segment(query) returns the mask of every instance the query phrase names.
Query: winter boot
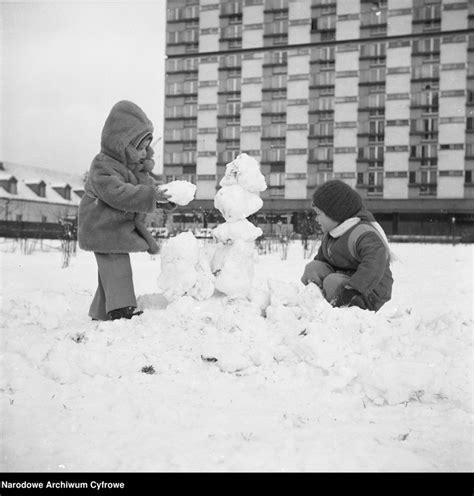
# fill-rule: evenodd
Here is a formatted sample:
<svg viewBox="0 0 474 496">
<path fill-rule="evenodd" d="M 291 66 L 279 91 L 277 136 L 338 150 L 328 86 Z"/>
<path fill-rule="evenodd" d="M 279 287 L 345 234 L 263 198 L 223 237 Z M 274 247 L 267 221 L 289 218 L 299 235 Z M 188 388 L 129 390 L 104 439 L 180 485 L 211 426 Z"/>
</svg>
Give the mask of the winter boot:
<svg viewBox="0 0 474 496">
<path fill-rule="evenodd" d="M 112 310 L 108 313 L 110 320 L 125 319 L 130 319 L 135 316 L 141 315 L 144 311 L 137 311 L 135 307 L 129 306 L 130 307 L 125 307 Z"/>
</svg>

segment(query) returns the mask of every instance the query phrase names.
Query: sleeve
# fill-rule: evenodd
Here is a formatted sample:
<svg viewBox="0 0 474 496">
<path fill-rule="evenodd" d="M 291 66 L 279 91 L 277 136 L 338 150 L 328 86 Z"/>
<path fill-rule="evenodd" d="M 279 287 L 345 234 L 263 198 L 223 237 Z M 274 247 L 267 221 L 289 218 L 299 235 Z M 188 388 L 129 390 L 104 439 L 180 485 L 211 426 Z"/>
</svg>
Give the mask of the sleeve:
<svg viewBox="0 0 474 496">
<path fill-rule="evenodd" d="M 91 180 L 96 193 L 99 198 L 110 206 L 116 209 L 128 212 L 145 213 L 150 213 L 155 210 L 156 202 L 156 196 L 154 188 L 151 184 L 140 184 L 134 185 L 125 181 L 125 179 L 117 172 L 103 169 L 96 172 Z"/>
<path fill-rule="evenodd" d="M 323 246 L 326 240 L 326 234 L 323 238 L 316 255 L 314 258 L 314 260 L 321 261 L 327 263 L 329 263 L 325 256 L 324 255 Z"/>
<path fill-rule="evenodd" d="M 369 294 L 378 284 L 381 280 L 384 274 L 388 257 L 387 247 L 377 234 L 372 232 L 368 232 L 359 237 L 356 246 L 356 251 L 361 261 L 357 269 L 348 281 L 348 285 L 358 291 L 365 296 Z"/>
</svg>

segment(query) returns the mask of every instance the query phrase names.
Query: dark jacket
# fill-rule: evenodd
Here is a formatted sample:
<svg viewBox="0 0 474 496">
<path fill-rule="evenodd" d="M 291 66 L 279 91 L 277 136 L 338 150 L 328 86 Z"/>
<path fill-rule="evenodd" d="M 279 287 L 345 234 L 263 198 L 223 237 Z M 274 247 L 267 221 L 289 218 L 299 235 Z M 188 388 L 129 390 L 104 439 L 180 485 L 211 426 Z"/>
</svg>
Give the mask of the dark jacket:
<svg viewBox="0 0 474 496">
<path fill-rule="evenodd" d="M 130 163 L 126 150 L 132 140 L 148 131 L 153 133 L 153 125 L 140 108 L 132 102 L 121 101 L 113 107 L 104 125 L 101 142 L 101 152 L 93 159 L 85 186 L 85 193 L 80 203 L 78 217 L 78 235 L 79 245 L 82 249 L 102 253 L 124 253 L 144 251 L 155 253 L 159 250 L 156 242 L 147 230 L 143 222 L 146 214 L 154 211 L 156 207 L 156 196 L 153 178 L 148 174 L 154 164 L 152 158 L 153 152 L 150 147 L 147 151 L 147 159 L 142 163 Z"/>
<path fill-rule="evenodd" d="M 390 268 L 390 255 L 388 247 L 379 235 L 372 231 L 364 232 L 358 237 L 354 247 L 354 257 L 349 247 L 349 239 L 351 234 L 361 223 L 369 225 L 374 220 L 370 212 L 362 211 L 355 215 L 361 218 L 361 222 L 351 228 L 338 238 L 333 238 L 328 232 L 324 235 L 321 245 L 315 259 L 327 263 L 333 267 L 336 272 L 343 272 L 351 277 L 347 284 L 361 293 L 364 297 L 370 309 L 377 310 L 386 302 L 391 299 L 393 280 Z"/>
</svg>

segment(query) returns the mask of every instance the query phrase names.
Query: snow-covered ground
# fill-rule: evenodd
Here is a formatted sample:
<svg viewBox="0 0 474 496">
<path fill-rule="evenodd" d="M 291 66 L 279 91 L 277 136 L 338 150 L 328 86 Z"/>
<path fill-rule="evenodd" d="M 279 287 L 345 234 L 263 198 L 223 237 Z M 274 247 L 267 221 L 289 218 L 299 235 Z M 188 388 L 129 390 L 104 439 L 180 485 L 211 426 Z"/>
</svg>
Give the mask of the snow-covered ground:
<svg viewBox="0 0 474 496">
<path fill-rule="evenodd" d="M 92 254 L 79 251 L 68 268 L 61 269 L 61 252 L 54 250 L 37 251 L 27 256 L 7 242 L 1 244 L 3 323 L 0 362 L 0 471 L 87 471 L 473 471 L 473 245 L 393 244 L 399 259 L 393 266 L 395 282 L 393 299 L 376 314 L 356 308 L 331 309 L 314 286 L 305 287 L 298 281 L 306 263 L 300 243 L 292 242 L 286 261 L 277 253 L 260 256 L 255 266 L 257 287 L 270 286 L 271 304 L 263 316 L 258 305 L 269 294 L 262 290 L 251 302 L 215 295 L 201 302 L 186 296 L 168 304 L 157 288 L 160 258 L 141 253 L 132 256 L 136 292 L 146 313 L 130 321 L 92 322 L 86 314 L 96 285 L 96 264 Z"/>
</svg>

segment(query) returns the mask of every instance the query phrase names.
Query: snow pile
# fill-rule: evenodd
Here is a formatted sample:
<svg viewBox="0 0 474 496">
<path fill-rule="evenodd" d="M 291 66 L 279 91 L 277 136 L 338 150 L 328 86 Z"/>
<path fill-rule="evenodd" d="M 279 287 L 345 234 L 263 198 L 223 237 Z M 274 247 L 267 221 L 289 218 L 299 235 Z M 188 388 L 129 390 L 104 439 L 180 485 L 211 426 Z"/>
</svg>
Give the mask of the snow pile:
<svg viewBox="0 0 474 496">
<path fill-rule="evenodd" d="M 195 195 L 197 187 L 193 184 L 187 181 L 181 180 L 177 180 L 167 183 L 161 186 L 161 189 L 172 196 L 168 200 L 180 206 L 188 205 L 187 204 L 192 201 Z"/>
<path fill-rule="evenodd" d="M 298 281 L 306 263 L 300 242 L 290 243 L 286 261 L 275 255 L 260 256 L 254 265 L 254 281 L 247 299 L 235 299 L 218 292 L 200 301 L 186 293 L 169 301 L 156 291 L 157 259 L 145 254 L 132 254 L 135 288 L 144 314 L 129 321 L 95 322 L 86 316 L 98 276 L 93 254 L 79 251 L 67 269 L 61 269 L 61 252 L 3 253 L 3 322 L 0 364 L 1 470 L 8 472 L 81 472 L 280 471 L 472 472 L 474 465 L 472 445 L 472 401 L 473 353 L 472 280 L 466 268 L 472 266 L 472 246 L 397 244 L 404 263 L 394 264 L 394 298 L 376 314 L 356 308 L 331 308 L 315 285 L 302 286 Z M 186 260 L 192 260 L 191 273 L 202 255 L 207 262 L 211 255 L 188 235 L 173 248 Z M 173 265 L 173 274 L 189 292 L 194 287 Z"/>
<path fill-rule="evenodd" d="M 209 298 L 214 293 L 214 277 L 210 270 L 210 264 L 208 259 L 204 250 L 199 247 L 197 240 L 191 232 L 186 232 L 169 239 L 168 243 L 163 248 L 161 254 L 161 271 L 158 280 L 158 285 L 167 300 L 172 301 L 184 295 L 189 295 L 201 300 Z"/>
<path fill-rule="evenodd" d="M 243 153 L 227 165 L 225 175 L 220 183 L 221 188 L 215 196 L 214 205 L 222 214 L 226 221 L 224 224 L 214 229 L 213 234 L 220 243 L 216 250 L 212 263 L 212 271 L 216 276 L 215 287 L 224 294 L 236 298 L 246 298 L 252 290 L 252 281 L 254 273 L 254 267 L 255 239 L 262 234 L 262 230 L 252 225 L 246 218 L 257 211 L 263 206 L 263 202 L 258 193 L 266 189 L 265 177 L 261 174 L 258 162 L 247 154 Z"/>
<path fill-rule="evenodd" d="M 376 314 L 356 308 L 333 309 L 324 299 L 315 284 L 300 289 L 294 284 L 269 281 L 271 303 L 266 309 L 267 320 L 281 339 L 275 354 L 277 360 L 303 362 L 319 369 L 325 376 L 325 387 L 332 391 L 349 391 L 360 396 L 365 401 L 371 401 L 378 405 L 395 405 L 414 400 L 431 402 L 448 397 L 472 411 L 470 386 L 464 381 L 451 380 L 469 372 L 462 337 L 466 334 L 467 324 L 449 315 L 438 317 L 421 330 L 421 323 L 410 310 L 387 313 L 387 308 Z M 448 381 L 448 367 L 456 373 Z M 449 335 L 445 334 L 446 329 L 450 329 Z M 444 338 L 437 336 L 441 332 Z"/>
</svg>

